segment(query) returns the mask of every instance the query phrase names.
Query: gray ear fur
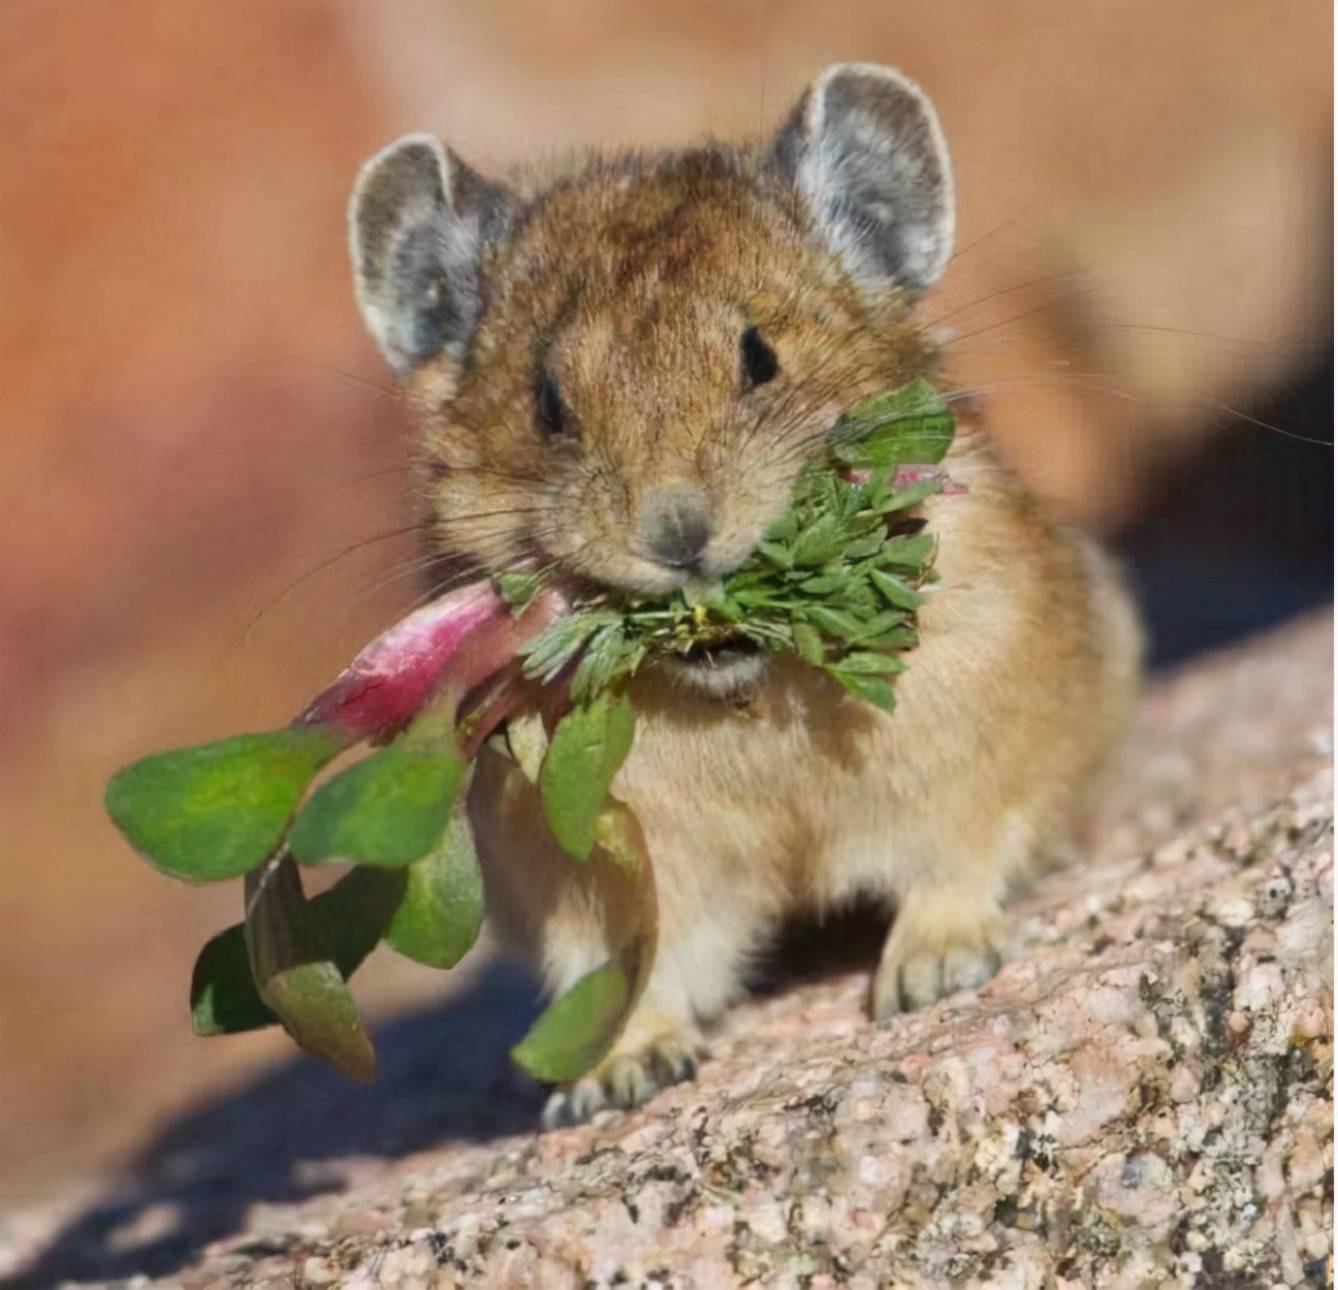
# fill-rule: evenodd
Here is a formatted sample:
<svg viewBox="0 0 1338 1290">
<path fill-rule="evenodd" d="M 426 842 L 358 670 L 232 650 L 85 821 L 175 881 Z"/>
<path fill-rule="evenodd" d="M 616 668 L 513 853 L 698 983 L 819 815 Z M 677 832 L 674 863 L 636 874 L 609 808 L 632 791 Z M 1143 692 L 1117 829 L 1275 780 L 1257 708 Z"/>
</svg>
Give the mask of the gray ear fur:
<svg viewBox="0 0 1338 1290">
<path fill-rule="evenodd" d="M 365 324 L 390 364 L 402 375 L 443 351 L 461 363 L 482 309 L 478 266 L 483 247 L 504 237 L 513 210 L 509 190 L 482 179 L 434 136 L 410 133 L 371 157 L 359 174 L 349 203 L 349 239 L 356 296 Z"/>
<path fill-rule="evenodd" d="M 935 111 L 921 89 L 899 73 L 878 64 L 851 63 L 828 66 L 805 94 L 773 143 L 773 161 L 802 194 L 818 228 L 856 281 L 876 287 L 892 280 L 913 291 L 924 290 L 940 277 L 951 253 L 954 231 L 953 184 L 947 148 Z"/>
</svg>

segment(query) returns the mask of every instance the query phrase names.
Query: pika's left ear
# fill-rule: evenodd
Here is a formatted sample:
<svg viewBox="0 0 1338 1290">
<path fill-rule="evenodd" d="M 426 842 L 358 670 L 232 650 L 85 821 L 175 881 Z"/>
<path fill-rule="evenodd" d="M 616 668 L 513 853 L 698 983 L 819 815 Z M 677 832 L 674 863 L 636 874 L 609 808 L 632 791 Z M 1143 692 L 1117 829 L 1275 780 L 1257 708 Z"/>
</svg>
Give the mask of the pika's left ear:
<svg viewBox="0 0 1338 1290">
<path fill-rule="evenodd" d="M 874 287 L 894 282 L 912 291 L 924 290 L 939 279 L 951 254 L 954 232 L 953 184 L 947 148 L 936 113 L 921 89 L 895 70 L 877 64 L 851 63 L 830 65 L 807 90 L 772 144 L 772 163 L 801 192 L 816 225 L 856 282 Z"/>
</svg>

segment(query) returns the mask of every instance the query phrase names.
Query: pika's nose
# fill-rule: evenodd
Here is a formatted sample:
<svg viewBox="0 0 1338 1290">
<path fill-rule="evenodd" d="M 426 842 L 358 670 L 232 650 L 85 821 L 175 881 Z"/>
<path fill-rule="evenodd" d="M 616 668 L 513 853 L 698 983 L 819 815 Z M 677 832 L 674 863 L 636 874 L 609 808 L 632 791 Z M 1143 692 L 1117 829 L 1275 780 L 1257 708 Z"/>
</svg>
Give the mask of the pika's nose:
<svg viewBox="0 0 1338 1290">
<path fill-rule="evenodd" d="M 681 483 L 659 487 L 646 496 L 640 508 L 639 523 L 642 539 L 654 559 L 667 566 L 675 568 L 690 568 L 696 564 L 710 537 L 711 521 L 708 501 L 700 489 L 691 484 Z"/>
</svg>

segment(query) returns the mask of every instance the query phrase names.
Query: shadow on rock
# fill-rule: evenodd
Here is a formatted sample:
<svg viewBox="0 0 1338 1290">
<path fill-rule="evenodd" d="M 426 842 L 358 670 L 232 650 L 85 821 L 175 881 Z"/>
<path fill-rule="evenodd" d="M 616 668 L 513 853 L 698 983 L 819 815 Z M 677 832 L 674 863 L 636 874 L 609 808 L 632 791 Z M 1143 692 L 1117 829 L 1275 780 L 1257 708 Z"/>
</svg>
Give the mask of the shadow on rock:
<svg viewBox="0 0 1338 1290">
<path fill-rule="evenodd" d="M 38 1261 L 14 1283 L 16 1290 L 36 1290 L 65 1281 L 106 1281 L 138 1275 L 164 1276 L 188 1264 L 204 1245 L 242 1230 L 249 1208 L 257 1202 L 293 1202 L 342 1187 L 349 1157 L 392 1158 L 452 1141 L 483 1141 L 536 1127 L 543 1094 L 510 1067 L 507 1052 L 537 1012 L 534 982 L 517 967 L 493 962 L 464 993 L 442 1006 L 393 1019 L 375 1031 L 380 1073 L 374 1084 L 360 1087 L 306 1058 L 298 1058 L 171 1123 L 107 1194 L 64 1226 Z"/>
</svg>

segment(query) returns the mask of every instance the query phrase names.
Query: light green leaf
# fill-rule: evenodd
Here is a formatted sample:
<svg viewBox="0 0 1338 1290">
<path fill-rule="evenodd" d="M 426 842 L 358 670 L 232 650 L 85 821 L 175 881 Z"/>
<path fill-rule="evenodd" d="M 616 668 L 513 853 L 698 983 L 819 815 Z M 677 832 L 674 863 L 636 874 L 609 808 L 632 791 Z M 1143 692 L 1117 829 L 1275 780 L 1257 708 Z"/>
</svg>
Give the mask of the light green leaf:
<svg viewBox="0 0 1338 1290">
<path fill-rule="evenodd" d="M 879 557 L 879 564 L 891 564 L 911 568 L 918 568 L 926 562 L 934 552 L 936 541 L 931 533 L 921 532 L 891 538 L 885 543 Z"/>
<path fill-rule="evenodd" d="M 554 836 L 564 851 L 581 861 L 588 858 L 595 843 L 596 819 L 604 806 L 610 784 L 630 749 L 634 731 L 634 712 L 627 696 L 605 693 L 572 709 L 557 723 L 540 771 L 539 784 L 544 815 Z"/>
<path fill-rule="evenodd" d="M 888 514 L 896 511 L 909 509 L 920 504 L 929 497 L 941 492 L 945 482 L 941 479 L 935 478 L 917 482 L 891 492 L 880 502 L 878 508 L 881 513 Z"/>
<path fill-rule="evenodd" d="M 830 675 L 852 694 L 871 703 L 884 710 L 891 711 L 895 706 L 895 698 L 892 686 L 881 676 L 870 675 L 842 671 L 835 667 L 827 668 Z"/>
<path fill-rule="evenodd" d="M 885 654 L 868 651 L 856 651 L 844 655 L 835 666 L 840 672 L 867 675 L 895 675 L 906 671 L 907 665 L 901 659 Z"/>
<path fill-rule="evenodd" d="M 401 742 L 387 747 L 351 766 L 321 786 L 298 814 L 289 833 L 288 844 L 296 858 L 307 864 L 336 859 L 386 866 L 407 865 L 427 854 L 438 843 L 449 820 L 466 765 L 457 751 L 434 752 L 406 746 Z"/>
<path fill-rule="evenodd" d="M 369 1081 L 375 1074 L 375 1054 L 354 1002 L 313 911 L 303 894 L 296 865 L 285 853 L 246 876 L 245 940 L 258 995 L 301 1048 L 358 1081 Z"/>
<path fill-rule="evenodd" d="M 483 885 L 467 811 L 456 811 L 442 839 L 431 852 L 407 868 L 407 886 L 385 933 L 385 940 L 394 950 L 416 961 L 437 968 L 452 968 L 474 944 L 483 918 Z"/>
<path fill-rule="evenodd" d="M 833 432 L 833 452 L 842 460 L 859 467 L 884 468 L 905 464 L 935 464 L 945 456 L 953 438 L 954 422 L 945 400 L 926 380 L 918 379 L 895 390 L 875 395 L 854 406 L 840 418 Z"/>
<path fill-rule="evenodd" d="M 806 606 L 804 613 L 814 625 L 844 640 L 855 640 L 865 632 L 865 625 L 848 614 L 821 604 Z"/>
<path fill-rule="evenodd" d="M 263 862 L 278 846 L 293 811 L 314 774 L 344 745 L 339 737 L 314 729 L 285 730 L 243 735 L 204 745 L 174 750 L 147 757 L 117 772 L 108 783 L 104 801 L 109 816 L 126 838 L 157 867 L 172 876 L 194 881 L 212 881 L 239 876 Z"/>
<path fill-rule="evenodd" d="M 573 987 L 547 1007 L 522 1040 L 511 1049 L 511 1057 L 519 1067 L 534 1078 L 548 1083 L 575 1080 L 594 1066 L 608 1053 L 623 1024 L 632 990 L 626 970 L 617 961 L 609 961 L 581 978 Z"/>
<path fill-rule="evenodd" d="M 405 872 L 357 867 L 308 903 L 321 935 L 342 977 L 347 980 L 377 944 L 404 892 Z M 198 956 L 192 976 L 190 998 L 193 1030 L 197 1035 L 208 1036 L 245 1031 L 279 1023 L 277 1015 L 261 1000 L 250 966 L 243 926 L 240 922 L 211 938 Z"/>
<path fill-rule="evenodd" d="M 550 579 L 550 572 L 547 568 L 526 572 L 506 572 L 496 575 L 493 580 L 501 599 L 518 615 Z"/>
<path fill-rule="evenodd" d="M 821 664 L 825 658 L 825 651 L 821 635 L 817 629 L 811 625 L 800 621 L 794 621 L 791 625 L 791 631 L 796 650 L 805 661 L 814 664 Z"/>
<path fill-rule="evenodd" d="M 770 562 L 782 570 L 789 569 L 793 563 L 793 553 L 789 545 L 774 541 L 764 540 L 757 543 L 757 551 Z"/>
<path fill-rule="evenodd" d="M 913 610 L 923 603 L 923 597 L 898 577 L 883 570 L 874 568 L 870 570 L 868 576 L 874 585 L 889 603 L 900 608 Z"/>
</svg>

